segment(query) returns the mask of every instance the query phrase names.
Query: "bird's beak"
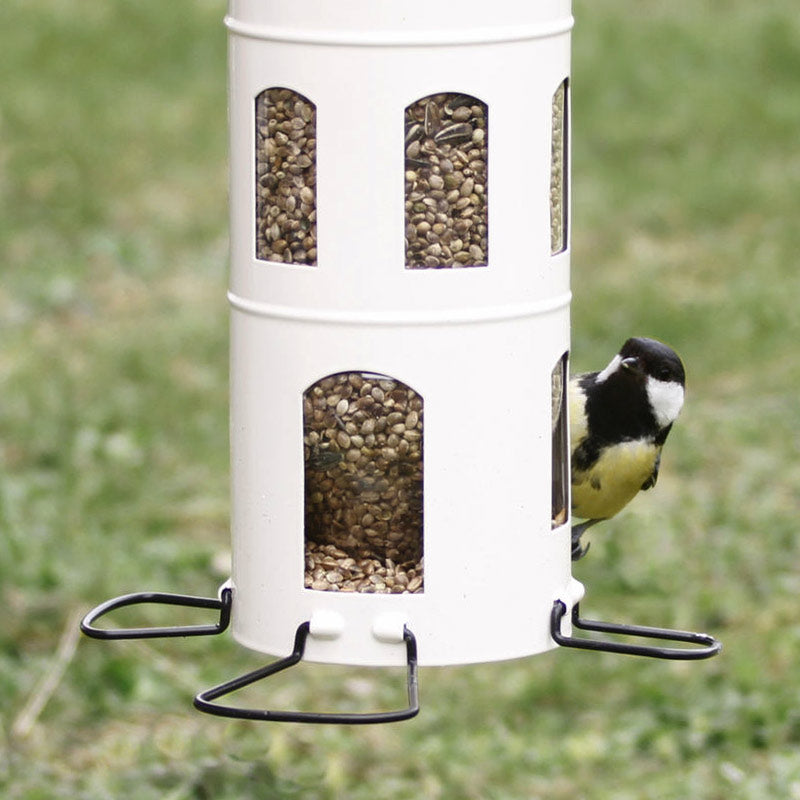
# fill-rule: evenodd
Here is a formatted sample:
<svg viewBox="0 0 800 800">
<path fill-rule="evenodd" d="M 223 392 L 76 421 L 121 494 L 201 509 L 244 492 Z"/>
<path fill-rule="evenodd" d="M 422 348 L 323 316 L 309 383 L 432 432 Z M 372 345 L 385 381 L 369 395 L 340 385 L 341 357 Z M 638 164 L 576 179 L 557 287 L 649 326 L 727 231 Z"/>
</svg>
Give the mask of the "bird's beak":
<svg viewBox="0 0 800 800">
<path fill-rule="evenodd" d="M 636 373 L 641 373 L 641 366 L 638 358 L 634 357 L 626 357 L 620 362 L 620 366 L 624 369 Z"/>
</svg>

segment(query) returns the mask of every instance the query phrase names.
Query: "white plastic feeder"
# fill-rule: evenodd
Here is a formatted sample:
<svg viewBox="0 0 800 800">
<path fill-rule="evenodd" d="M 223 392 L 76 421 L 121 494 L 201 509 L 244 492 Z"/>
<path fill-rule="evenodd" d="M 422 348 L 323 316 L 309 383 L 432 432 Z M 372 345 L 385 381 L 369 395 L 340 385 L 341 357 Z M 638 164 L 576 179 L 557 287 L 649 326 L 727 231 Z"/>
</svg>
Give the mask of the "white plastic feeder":
<svg viewBox="0 0 800 800">
<path fill-rule="evenodd" d="M 573 22 L 568 0 L 498 0 L 489 7 L 474 0 L 334 3 L 315 0 L 231 0 L 227 26 L 230 33 L 232 578 L 219 601 L 168 595 L 128 595 L 97 608 L 84 623 L 85 632 L 106 638 L 217 633 L 232 619 L 234 638 L 249 649 L 285 657 L 267 668 L 200 695 L 197 706 L 213 713 L 268 719 L 305 719 L 309 716 L 216 707 L 211 700 L 300 660 L 359 665 L 409 665 L 409 696 L 417 667 L 501 660 L 540 653 L 561 644 L 576 646 L 565 613 L 576 610 L 584 588 L 571 577 L 567 433 L 564 398 L 570 325 L 568 182 L 570 35 Z M 220 624 L 195 628 L 101 631 L 90 623 L 104 612 L 143 600 L 222 608 Z M 346 718 L 318 715 L 315 721 L 379 721 L 378 717 Z"/>
<path fill-rule="evenodd" d="M 551 648 L 550 613 L 555 599 L 576 596 L 570 572 L 569 527 L 551 528 L 552 372 L 569 347 L 569 248 L 551 244 L 551 184 L 554 99 L 569 77 L 571 20 L 569 3 L 503 1 L 492 6 L 490 20 L 479 2 L 343 3 L 233 0 L 227 20 L 230 38 L 233 556 L 233 634 L 245 647 L 285 655 L 301 622 L 311 620 L 307 660 L 372 665 L 404 664 L 403 627 L 414 631 L 421 665 L 466 663 L 531 655 Z M 365 534 L 361 519 L 371 509 L 388 517 L 380 531 L 405 537 L 411 565 L 424 553 L 424 582 L 416 593 L 371 593 L 341 590 L 347 576 L 329 557 L 330 590 L 307 588 L 305 541 L 314 535 L 356 561 L 379 560 L 393 545 Z M 418 462 L 403 463 L 396 441 L 361 444 L 364 419 L 400 418 L 400 442 L 410 394 L 417 399 Z M 339 529 L 330 508 L 315 515 L 311 494 L 340 477 L 348 482 L 332 500 L 357 510 Z M 312 431 L 302 403 L 310 388 L 341 374 L 321 391 L 333 401 L 327 418 Z M 420 509 L 402 512 L 402 501 L 381 502 L 370 472 L 402 492 L 417 480 Z M 292 219 L 317 232 L 297 258 L 289 249 Z M 358 410 L 360 375 L 385 401 Z M 403 385 L 396 393 L 403 408 L 393 412 L 381 383 Z M 268 230 L 286 206 L 282 190 L 291 192 L 285 224 Z M 453 267 L 442 255 L 449 239 Z M 417 244 L 416 262 L 406 250 Z"/>
</svg>

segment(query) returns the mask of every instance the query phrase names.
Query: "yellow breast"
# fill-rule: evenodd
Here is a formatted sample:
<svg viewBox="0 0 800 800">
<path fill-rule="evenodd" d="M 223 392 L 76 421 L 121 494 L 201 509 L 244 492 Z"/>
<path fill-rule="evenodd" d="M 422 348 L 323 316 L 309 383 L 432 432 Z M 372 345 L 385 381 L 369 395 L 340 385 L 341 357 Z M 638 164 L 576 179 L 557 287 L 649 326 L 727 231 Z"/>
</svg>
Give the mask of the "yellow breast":
<svg viewBox="0 0 800 800">
<path fill-rule="evenodd" d="M 660 449 L 657 445 L 639 441 L 629 441 L 607 448 L 589 470 L 583 472 L 572 470 L 572 509 L 575 516 L 586 519 L 604 519 L 614 516 L 638 493 L 642 485 L 651 475 Z"/>
</svg>

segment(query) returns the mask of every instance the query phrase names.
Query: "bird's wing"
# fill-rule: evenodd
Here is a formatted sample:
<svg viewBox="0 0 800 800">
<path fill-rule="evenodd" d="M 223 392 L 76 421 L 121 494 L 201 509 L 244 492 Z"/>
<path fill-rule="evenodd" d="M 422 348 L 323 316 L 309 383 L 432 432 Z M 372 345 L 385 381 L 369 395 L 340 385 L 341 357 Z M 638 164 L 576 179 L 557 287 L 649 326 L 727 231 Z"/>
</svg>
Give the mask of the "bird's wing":
<svg viewBox="0 0 800 800">
<path fill-rule="evenodd" d="M 661 450 L 672 427 L 672 423 L 663 429 L 654 440 L 659 449 L 654 463 L 653 470 L 651 474 L 646 481 L 642 484 L 641 489 L 646 490 L 655 486 L 658 478 L 661 456 Z"/>
<path fill-rule="evenodd" d="M 661 451 L 659 450 L 654 463 L 652 472 L 645 482 L 641 486 L 641 490 L 647 490 L 655 486 L 657 481 L 660 467 L 661 455 Z"/>
</svg>

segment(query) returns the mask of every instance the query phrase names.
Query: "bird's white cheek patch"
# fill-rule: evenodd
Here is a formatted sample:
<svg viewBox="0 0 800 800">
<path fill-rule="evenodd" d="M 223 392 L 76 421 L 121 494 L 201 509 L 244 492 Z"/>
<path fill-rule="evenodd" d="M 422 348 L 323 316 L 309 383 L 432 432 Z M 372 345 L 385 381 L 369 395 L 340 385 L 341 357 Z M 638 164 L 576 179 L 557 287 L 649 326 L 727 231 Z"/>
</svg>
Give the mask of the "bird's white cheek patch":
<svg viewBox="0 0 800 800">
<path fill-rule="evenodd" d="M 648 398 L 659 426 L 664 427 L 674 422 L 681 411 L 684 400 L 684 389 L 678 382 L 665 382 L 649 377 L 646 384 Z"/>
</svg>

